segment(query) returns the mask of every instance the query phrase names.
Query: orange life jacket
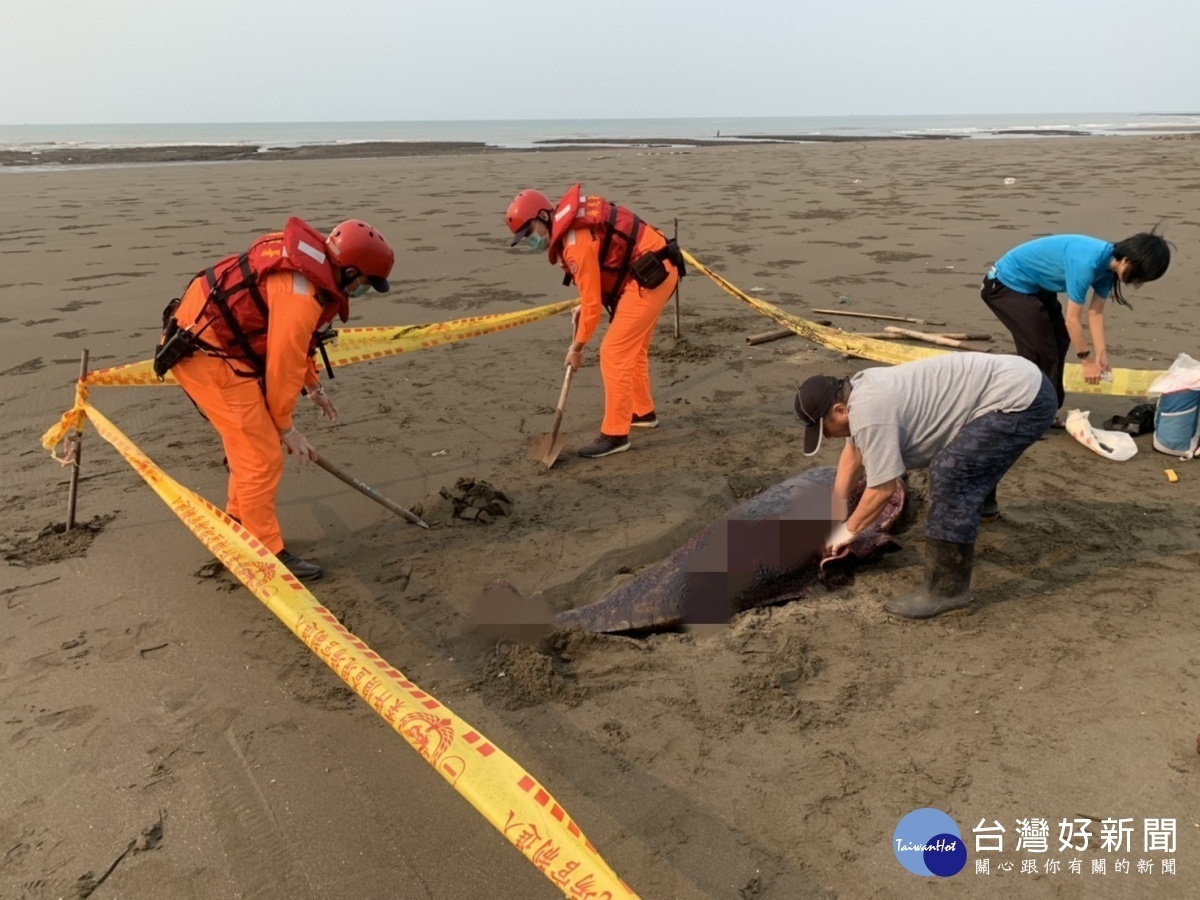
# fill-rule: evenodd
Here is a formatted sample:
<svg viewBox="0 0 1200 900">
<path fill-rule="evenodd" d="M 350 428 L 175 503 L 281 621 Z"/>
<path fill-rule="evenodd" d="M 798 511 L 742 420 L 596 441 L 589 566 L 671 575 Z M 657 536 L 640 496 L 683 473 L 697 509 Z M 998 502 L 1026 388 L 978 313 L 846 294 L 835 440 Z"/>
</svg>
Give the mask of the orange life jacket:
<svg viewBox="0 0 1200 900">
<path fill-rule="evenodd" d="M 599 262 L 601 273 L 602 304 L 612 315 L 630 272 L 630 266 L 639 242 L 647 225 L 629 209 L 609 202 L 598 196 L 581 196 L 581 184 L 574 184 L 554 209 L 548 254 L 551 264 L 560 264 L 562 247 L 570 229 L 588 227 L 600 238 Z M 566 264 L 561 262 L 567 274 L 564 284 L 570 284 L 572 274 Z"/>
<path fill-rule="evenodd" d="M 218 356 L 244 361 L 260 376 L 264 376 L 269 310 L 262 292 L 263 281 L 274 272 L 291 271 L 300 273 L 317 288 L 317 300 L 322 303 L 322 314 L 310 345 L 310 354 L 320 345 L 320 332 L 338 316 L 344 323 L 349 317 L 349 299 L 338 284 L 334 268 L 326 253 L 324 236 L 303 220 L 291 216 L 282 231 L 268 234 L 260 238 L 245 252 L 227 257 L 197 274 L 193 279 L 203 278 L 209 292 L 193 318 L 181 309 L 175 312 L 176 325 L 191 331 L 199 348 Z M 193 321 L 180 321 L 180 312 Z"/>
</svg>

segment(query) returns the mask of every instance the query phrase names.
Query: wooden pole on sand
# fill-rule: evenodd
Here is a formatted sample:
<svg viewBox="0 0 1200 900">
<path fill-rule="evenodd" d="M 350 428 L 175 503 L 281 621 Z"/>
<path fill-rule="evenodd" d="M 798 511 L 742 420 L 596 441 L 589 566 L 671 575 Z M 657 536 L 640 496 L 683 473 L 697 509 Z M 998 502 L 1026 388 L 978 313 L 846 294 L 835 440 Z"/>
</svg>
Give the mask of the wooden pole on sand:
<svg viewBox="0 0 1200 900">
<path fill-rule="evenodd" d="M 886 326 L 884 331 L 902 337 L 933 344 L 961 349 L 978 350 L 982 352 L 990 352 L 990 347 L 967 340 L 954 339 L 938 335 L 915 331 L 894 326 Z"/>
<path fill-rule="evenodd" d="M 911 317 L 830 309 L 814 309 L 814 313 L 830 315 L 876 319 L 914 324 L 936 326 L 944 326 L 945 322 L 933 320 L 927 320 Z"/>
<path fill-rule="evenodd" d="M 963 332 L 957 333 L 940 332 L 929 334 L 930 337 L 943 338 L 960 341 L 992 341 L 992 335 L 985 333 L 967 333 Z M 843 332 L 858 337 L 885 340 L 908 340 L 913 339 L 909 335 L 891 332 Z M 911 332 L 914 334 L 923 332 Z"/>
<path fill-rule="evenodd" d="M 745 339 L 746 343 L 753 346 L 772 341 L 795 336 L 795 332 L 789 329 L 779 329 L 747 336 Z"/>
<path fill-rule="evenodd" d="M 68 453 L 71 460 L 72 469 L 70 476 L 66 530 L 71 531 L 75 525 L 78 480 L 81 463 L 82 443 L 82 433 L 78 431 L 72 431 L 67 436 L 69 447 Z M 82 351 L 79 380 L 83 381 L 87 374 L 89 358 L 89 352 L 86 348 Z"/>
<path fill-rule="evenodd" d="M 683 279 L 678 279 L 674 294 L 674 336 L 677 340 L 680 336 L 680 284 Z M 674 230 L 673 237 L 678 245 L 678 220 L 676 217 L 673 221 Z"/>
</svg>

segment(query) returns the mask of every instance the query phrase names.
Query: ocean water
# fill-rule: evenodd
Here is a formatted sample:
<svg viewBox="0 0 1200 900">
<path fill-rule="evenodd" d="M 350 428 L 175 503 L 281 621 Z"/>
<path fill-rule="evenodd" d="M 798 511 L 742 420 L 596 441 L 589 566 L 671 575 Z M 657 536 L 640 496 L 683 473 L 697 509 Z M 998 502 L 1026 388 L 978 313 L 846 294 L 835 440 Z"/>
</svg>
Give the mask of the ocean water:
<svg viewBox="0 0 1200 900">
<path fill-rule="evenodd" d="M 383 141 L 415 142 L 422 141 L 477 142 L 508 148 L 526 148 L 554 140 L 677 138 L 704 139 L 778 135 L 901 136 L 948 135 L 982 139 L 1036 137 L 1036 133 L 1069 130 L 1101 135 L 1124 134 L 1157 134 L 1200 130 L 1200 113 L 1074 113 L 1070 114 L 726 118 L 368 122 L 17 125 L 0 125 L 0 150 L 33 151 L 67 147 L 98 148 L 185 145 L 235 145 L 267 148 Z M 1015 135 L 996 134 L 1003 131 L 1033 132 Z"/>
</svg>

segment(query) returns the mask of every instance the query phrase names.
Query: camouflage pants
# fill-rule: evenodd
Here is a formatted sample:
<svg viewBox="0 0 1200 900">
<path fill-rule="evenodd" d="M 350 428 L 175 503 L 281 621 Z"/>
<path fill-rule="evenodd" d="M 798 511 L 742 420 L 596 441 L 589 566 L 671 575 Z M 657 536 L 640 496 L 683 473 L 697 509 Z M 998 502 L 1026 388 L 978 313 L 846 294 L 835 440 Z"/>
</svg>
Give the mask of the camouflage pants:
<svg viewBox="0 0 1200 900">
<path fill-rule="evenodd" d="M 1052 423 L 1059 404 L 1054 386 L 1043 374 L 1041 389 L 1029 407 L 1017 412 L 993 412 L 967 423 L 945 449 L 935 457 L 929 468 L 929 507 L 926 534 L 928 538 L 956 543 L 969 544 L 976 542 L 984 500 L 1026 449 L 1042 437 Z"/>
</svg>

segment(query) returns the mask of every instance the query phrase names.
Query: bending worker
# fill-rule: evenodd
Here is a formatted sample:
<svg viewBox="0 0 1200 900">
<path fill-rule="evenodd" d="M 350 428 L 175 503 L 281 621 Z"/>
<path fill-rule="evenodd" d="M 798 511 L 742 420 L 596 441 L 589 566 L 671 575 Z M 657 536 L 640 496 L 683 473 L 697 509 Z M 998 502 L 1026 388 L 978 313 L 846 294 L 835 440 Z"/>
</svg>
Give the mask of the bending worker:
<svg viewBox="0 0 1200 900">
<path fill-rule="evenodd" d="M 1052 235 L 1031 240 L 1008 251 L 996 261 L 981 285 L 981 298 L 1013 336 L 1017 354 L 1034 362 L 1050 379 L 1055 388 L 1060 408 L 1064 401 L 1063 369 L 1068 350 L 1073 348 L 1087 384 L 1098 384 L 1105 373 L 1111 372 L 1106 332 L 1105 309 L 1107 297 L 1128 308 L 1121 285 L 1136 287 L 1163 277 L 1170 263 L 1170 245 L 1153 231 L 1135 234 L 1114 244 L 1097 238 L 1080 235 Z M 1083 325 L 1084 304 L 1093 346 L 1089 344 Z M 1065 317 L 1057 295 L 1067 293 L 1067 311 Z"/>
<path fill-rule="evenodd" d="M 603 308 L 609 312 L 610 324 L 600 348 L 600 366 L 605 396 L 605 410 L 599 436 L 578 451 L 582 457 L 597 458 L 628 450 L 630 427 L 655 428 L 658 424 L 650 383 L 648 352 L 657 320 L 685 270 L 678 246 L 627 209 L 595 196 L 582 195 L 578 183 L 555 205 L 541 192 L 527 189 L 516 196 L 507 210 L 507 225 L 514 235 L 513 246 L 524 239 L 533 250 L 548 250 L 550 264 L 561 264 L 566 273 L 564 284 L 576 283 L 582 303 L 575 313 L 575 332 L 564 363 L 576 372 L 582 364 L 584 349 L 597 328 Z"/>
<path fill-rule="evenodd" d="M 968 607 L 975 546 L 984 501 L 1021 454 L 1044 434 L 1053 421 L 1058 402 L 1052 383 L 1032 362 L 1017 356 L 976 353 L 950 353 L 892 367 L 869 368 L 847 379 L 821 375 L 806 379 L 795 396 L 795 410 L 806 429 L 803 452 L 809 457 L 818 451 L 823 437 L 848 437 L 840 456 L 833 491 L 833 521 L 840 522 L 829 539 L 830 550 L 841 548 L 877 519 L 907 469 L 929 468 L 925 582 L 916 593 L 887 602 L 886 611 L 906 618 L 925 618 Z M 866 489 L 855 510 L 847 518 L 846 499 L 865 472 Z"/>
<path fill-rule="evenodd" d="M 317 580 L 323 572 L 318 564 L 298 558 L 285 548 L 274 504 L 283 468 L 283 451 L 295 456 L 303 467 L 318 457 L 315 448 L 293 424 L 293 409 L 302 388 L 330 421 L 338 419 L 336 407 L 323 388 L 313 358 L 325 329 L 337 315 L 343 323 L 349 316 L 349 298 L 389 290 L 388 278 L 394 262 L 394 251 L 378 231 L 362 221 L 348 220 L 339 225 L 326 237 L 295 216 L 287 221 L 283 231 L 262 236 L 243 254 L 229 256 L 194 276 L 182 296 L 164 310 L 164 333 L 155 357 L 155 370 L 161 379 L 169 370 L 222 438 L 229 472 L 226 513 L 246 526 L 299 580 Z"/>
</svg>

